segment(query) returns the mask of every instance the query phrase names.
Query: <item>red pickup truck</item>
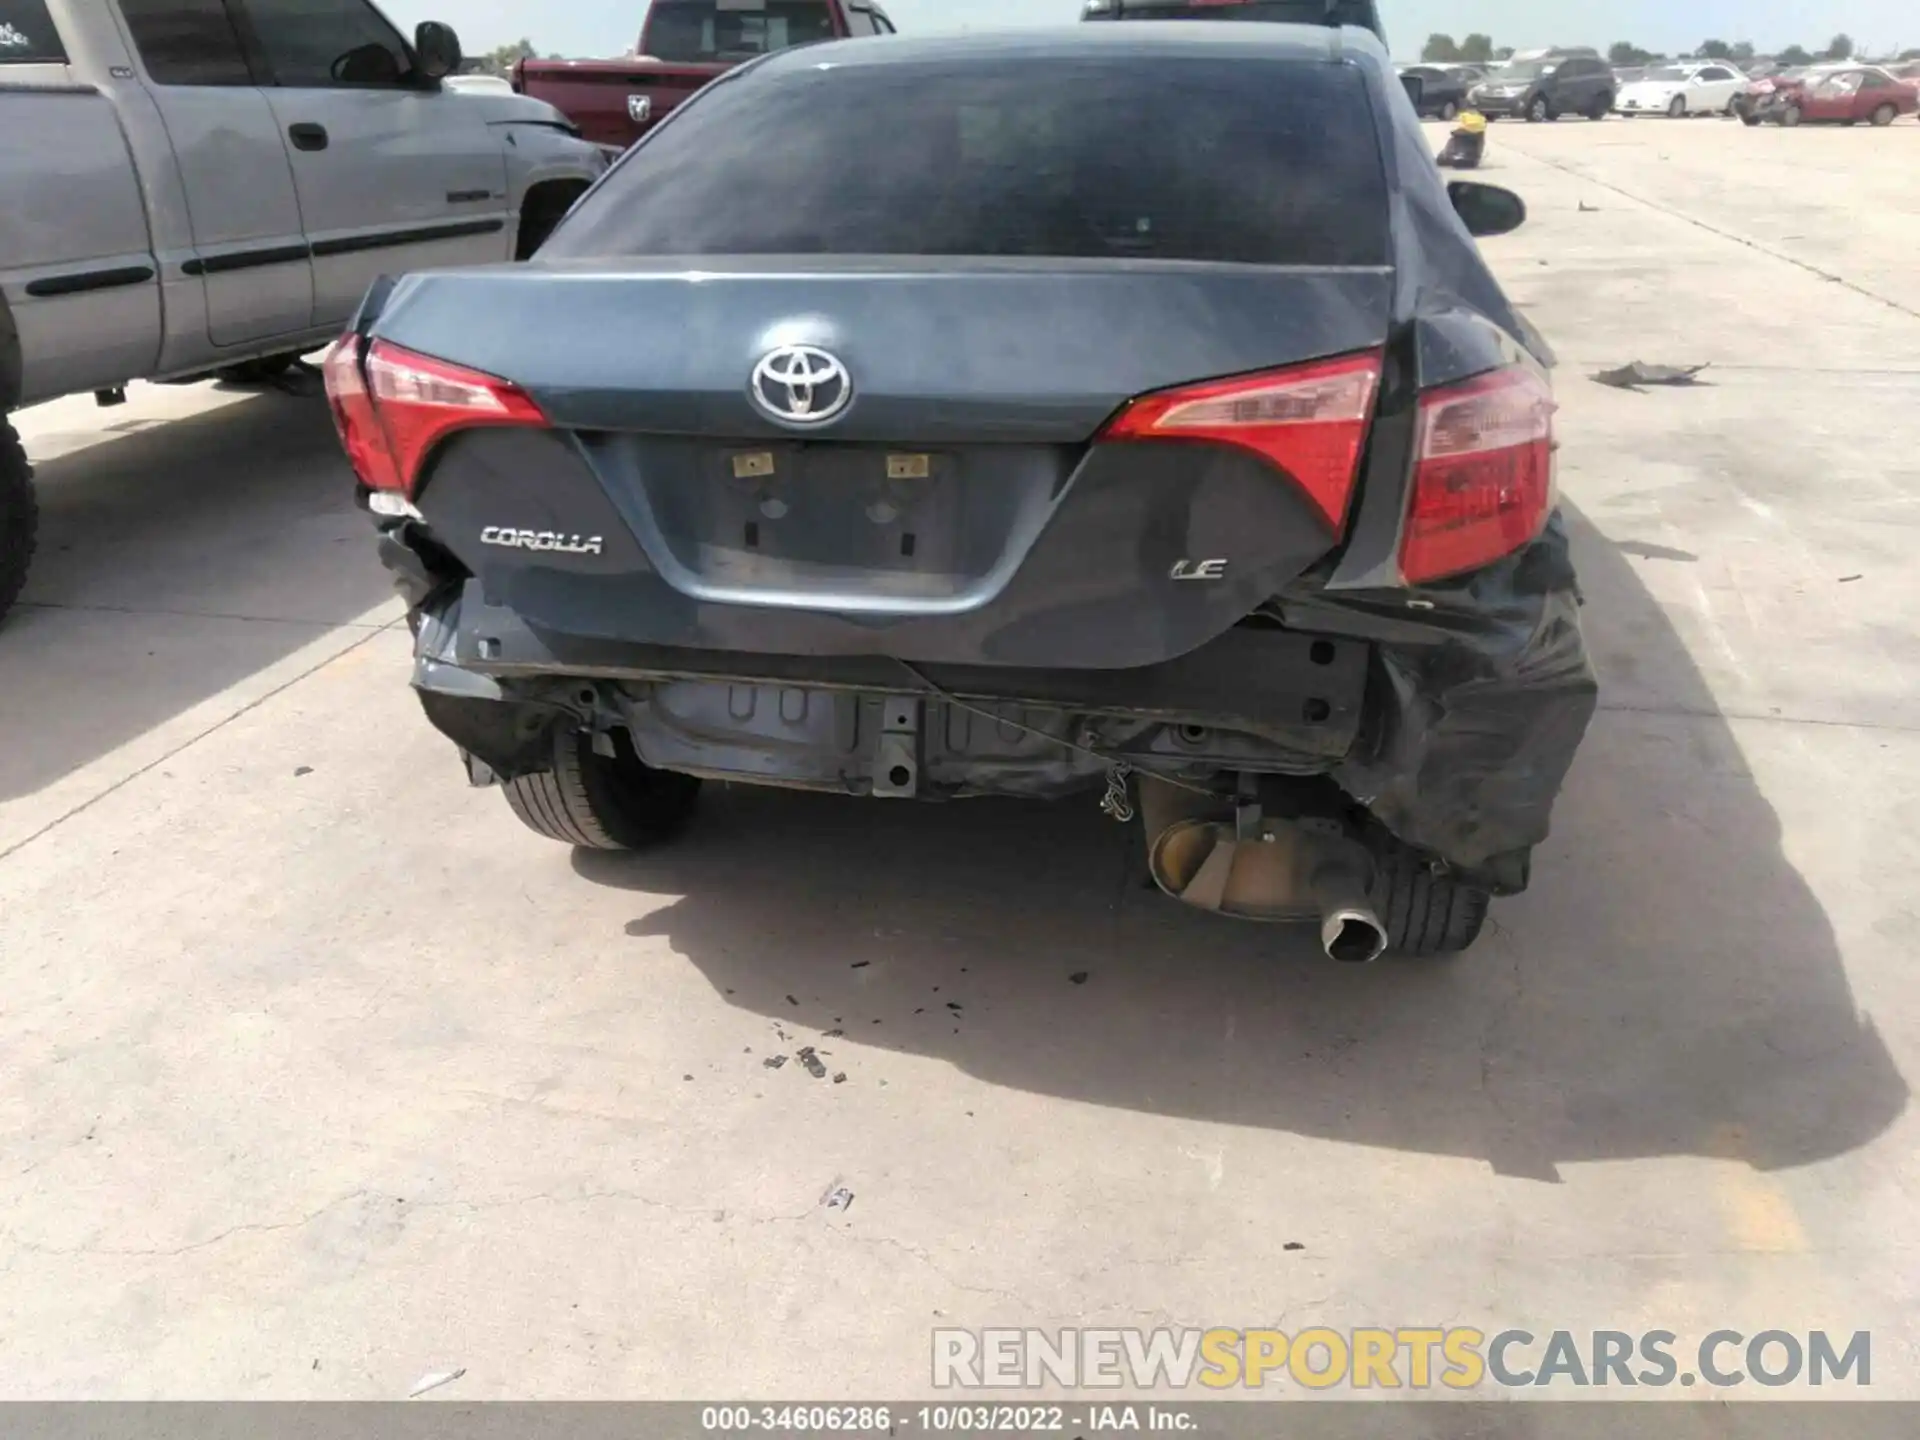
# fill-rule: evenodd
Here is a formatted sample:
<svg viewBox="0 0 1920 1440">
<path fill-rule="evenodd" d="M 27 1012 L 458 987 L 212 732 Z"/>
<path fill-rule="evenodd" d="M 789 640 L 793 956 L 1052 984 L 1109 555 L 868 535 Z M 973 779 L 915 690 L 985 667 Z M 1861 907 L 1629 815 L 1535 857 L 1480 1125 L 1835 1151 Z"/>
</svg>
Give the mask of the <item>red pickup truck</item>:
<svg viewBox="0 0 1920 1440">
<path fill-rule="evenodd" d="M 588 140 L 624 150 L 713 78 L 770 51 L 821 40 L 896 33 L 896 28 L 876 0 L 651 0 L 635 54 L 619 60 L 525 60 L 516 65 L 512 79 L 515 90 L 549 102 L 570 118 Z"/>
</svg>

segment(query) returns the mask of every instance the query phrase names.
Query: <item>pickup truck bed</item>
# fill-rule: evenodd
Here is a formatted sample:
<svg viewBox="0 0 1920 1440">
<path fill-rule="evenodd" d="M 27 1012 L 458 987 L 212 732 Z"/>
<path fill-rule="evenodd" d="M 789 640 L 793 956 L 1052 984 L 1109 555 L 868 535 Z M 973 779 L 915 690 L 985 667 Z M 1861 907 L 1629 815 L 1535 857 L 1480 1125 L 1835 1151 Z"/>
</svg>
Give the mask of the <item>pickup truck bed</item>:
<svg viewBox="0 0 1920 1440">
<path fill-rule="evenodd" d="M 157 360 L 162 334 L 160 289 L 145 205 L 122 126 L 111 103 L 90 85 L 23 86 L 0 83 L 0 196 L 19 197 L 41 193 L 52 155 L 59 157 L 59 224 L 51 224 L 40 206 L 0 203 L 0 309 L 12 315 L 0 352 L 0 395 L 22 404 L 150 372 Z M 5 305 L 5 296 L 17 291 L 24 301 L 62 301 L 58 304 Z"/>
<path fill-rule="evenodd" d="M 625 149 L 709 81 L 734 67 L 730 64 L 667 64 L 640 59 L 596 60 L 520 61 L 513 74 L 514 89 L 552 104 L 574 122 L 584 138 L 604 146 Z"/>
<path fill-rule="evenodd" d="M 590 60 L 524 60 L 514 67 L 514 89 L 552 104 L 570 118 L 585 138 L 606 147 L 625 150 L 712 79 L 767 52 L 824 39 L 895 34 L 895 28 L 876 0 L 652 0 L 635 54 L 626 58 Z"/>
</svg>

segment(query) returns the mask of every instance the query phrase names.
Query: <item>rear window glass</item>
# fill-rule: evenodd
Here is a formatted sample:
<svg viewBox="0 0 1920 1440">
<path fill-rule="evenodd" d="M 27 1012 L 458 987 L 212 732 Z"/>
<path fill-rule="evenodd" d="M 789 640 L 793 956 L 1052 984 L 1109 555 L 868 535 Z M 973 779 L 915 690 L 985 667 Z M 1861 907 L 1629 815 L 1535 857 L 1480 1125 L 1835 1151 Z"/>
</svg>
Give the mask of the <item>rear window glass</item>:
<svg viewBox="0 0 1920 1440">
<path fill-rule="evenodd" d="M 644 41 L 646 54 L 662 61 L 688 63 L 744 60 L 772 51 L 835 37 L 828 0 L 656 0 L 649 14 Z"/>
<path fill-rule="evenodd" d="M 0 0 L 0 65 L 17 64 L 65 63 L 67 58 L 61 39 L 49 14 L 45 0 Z"/>
<path fill-rule="evenodd" d="M 1388 255 L 1386 190 L 1372 114 L 1359 70 L 1338 64 L 1156 57 L 1151 64 L 1100 57 L 990 62 L 871 64 L 762 73 L 714 86 L 639 146 L 552 237 L 542 257 L 817 254 L 1111 258 L 1337 266 L 1385 264 Z"/>
</svg>

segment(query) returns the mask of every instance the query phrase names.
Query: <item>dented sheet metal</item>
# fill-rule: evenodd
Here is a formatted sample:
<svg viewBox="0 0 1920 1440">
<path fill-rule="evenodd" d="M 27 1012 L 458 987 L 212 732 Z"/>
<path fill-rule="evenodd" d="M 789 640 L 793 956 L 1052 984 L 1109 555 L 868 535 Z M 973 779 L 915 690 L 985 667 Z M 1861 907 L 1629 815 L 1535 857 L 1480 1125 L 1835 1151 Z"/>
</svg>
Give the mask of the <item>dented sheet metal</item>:
<svg viewBox="0 0 1920 1440">
<path fill-rule="evenodd" d="M 1596 708 L 1598 688 L 1579 627 L 1579 595 L 1564 524 L 1557 513 L 1540 540 L 1510 560 L 1452 585 L 1425 588 L 1411 609 L 1404 593 L 1336 593 L 1301 587 L 1278 604 L 1286 624 L 1307 631 L 1364 638 L 1375 642 L 1374 682 L 1391 698 L 1374 729 L 1333 772 L 1334 778 L 1402 840 L 1425 847 L 1501 892 L 1525 888 L 1527 851 L 1547 837 L 1552 806 Z"/>
</svg>

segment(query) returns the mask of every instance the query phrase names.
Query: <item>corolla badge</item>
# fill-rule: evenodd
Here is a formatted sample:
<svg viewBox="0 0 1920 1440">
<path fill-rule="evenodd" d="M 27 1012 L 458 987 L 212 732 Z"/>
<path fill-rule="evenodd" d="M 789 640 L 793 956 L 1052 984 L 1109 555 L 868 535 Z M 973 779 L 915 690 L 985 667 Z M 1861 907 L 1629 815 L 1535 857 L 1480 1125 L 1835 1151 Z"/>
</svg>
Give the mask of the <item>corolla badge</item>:
<svg viewBox="0 0 1920 1440">
<path fill-rule="evenodd" d="M 847 368 L 834 354 L 812 346 L 792 345 L 775 349 L 758 362 L 751 377 L 750 394 L 757 406 L 771 418 L 786 426 L 809 427 L 824 425 L 841 415 L 853 400 L 853 384 Z"/>
<path fill-rule="evenodd" d="M 604 550 L 604 537 L 502 527 L 487 527 L 481 532 L 480 543 L 486 546 L 536 552 L 587 555 L 602 555 Z"/>
</svg>

